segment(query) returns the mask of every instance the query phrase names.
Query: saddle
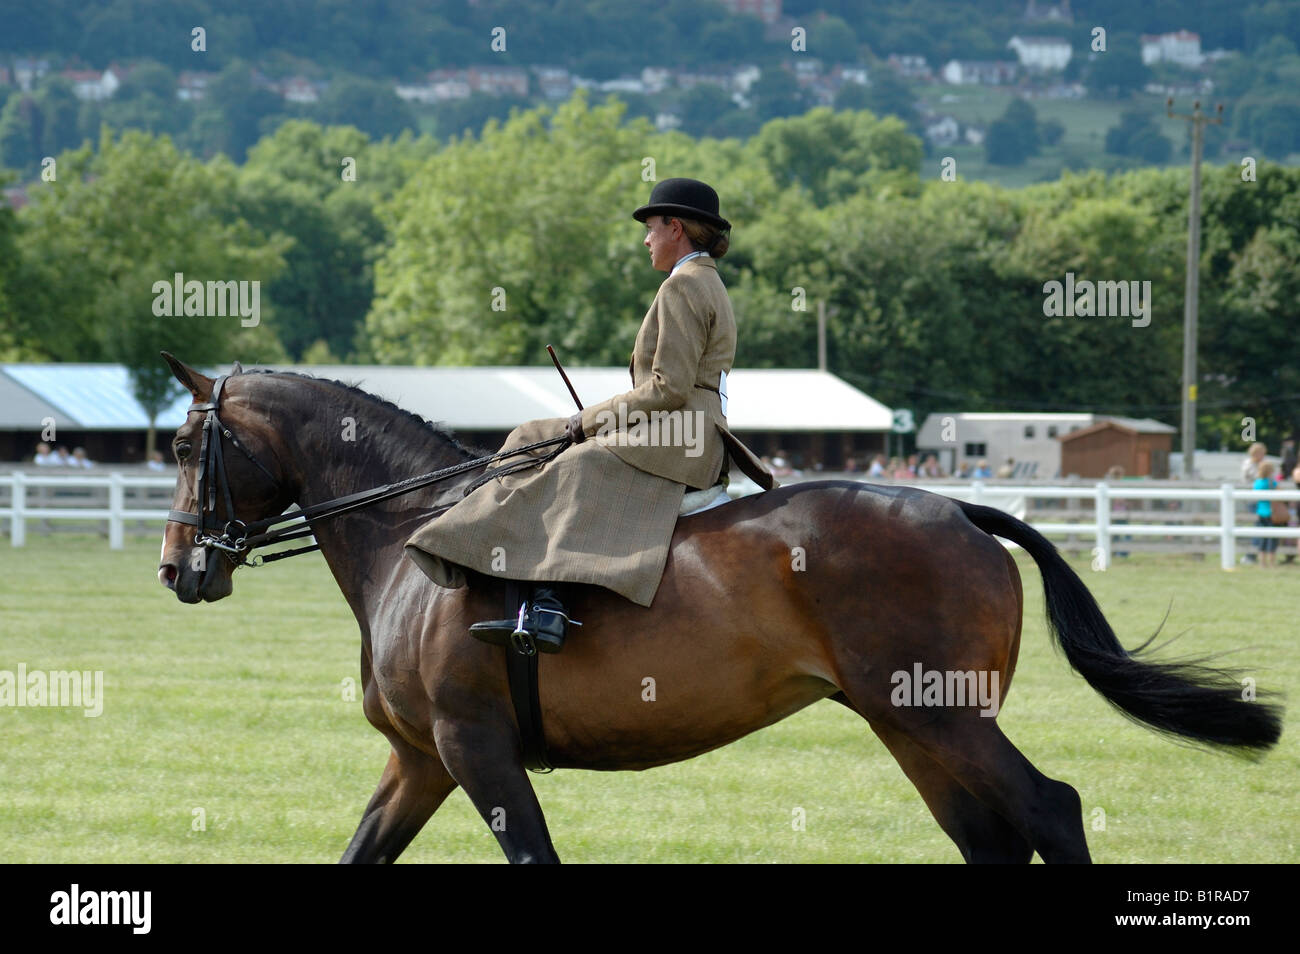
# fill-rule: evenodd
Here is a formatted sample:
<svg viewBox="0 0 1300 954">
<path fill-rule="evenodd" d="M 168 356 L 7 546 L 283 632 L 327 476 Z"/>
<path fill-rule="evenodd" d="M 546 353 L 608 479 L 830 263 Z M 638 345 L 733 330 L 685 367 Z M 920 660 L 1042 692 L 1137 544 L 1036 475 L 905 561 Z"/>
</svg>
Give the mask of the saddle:
<svg viewBox="0 0 1300 954">
<path fill-rule="evenodd" d="M 543 614 L 555 611 L 537 605 L 518 581 L 506 581 L 506 618 L 475 623 L 470 628 L 472 635 L 481 640 L 504 648 L 511 698 L 519 729 L 525 767 L 542 775 L 553 770 L 546 748 L 539 695 L 538 652 L 557 653 L 562 645 L 538 637 L 539 629 L 545 630 L 538 618 Z M 723 482 L 706 489 L 686 492 L 678 516 L 687 516 L 715 508 L 731 501 Z M 583 624 L 564 616 L 566 625 L 579 626 Z"/>
</svg>

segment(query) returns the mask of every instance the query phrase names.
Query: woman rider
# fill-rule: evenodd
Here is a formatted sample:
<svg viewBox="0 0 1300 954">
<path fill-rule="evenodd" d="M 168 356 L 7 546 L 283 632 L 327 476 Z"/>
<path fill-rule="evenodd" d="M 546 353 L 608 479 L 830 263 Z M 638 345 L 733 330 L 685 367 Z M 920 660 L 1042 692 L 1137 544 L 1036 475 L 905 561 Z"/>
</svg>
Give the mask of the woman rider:
<svg viewBox="0 0 1300 954">
<path fill-rule="evenodd" d="M 650 606 L 662 575 L 672 534 L 685 491 L 708 488 L 725 479 L 728 455 L 765 490 L 776 485 L 772 474 L 726 429 L 725 376 L 731 369 L 736 347 L 736 322 L 715 262 L 728 251 L 730 223 L 720 216 L 717 192 L 699 180 L 677 178 L 660 181 L 633 217 L 644 223 L 652 267 L 667 273 L 638 333 L 630 366 L 633 388 L 570 417 L 527 422 L 511 433 L 502 451 L 564 435 L 574 444 L 540 466 L 490 479 L 417 532 L 406 542 L 407 553 L 435 583 L 454 588 L 465 584 L 464 567 L 492 576 L 531 582 L 534 591 L 525 625 L 542 651 L 555 652 L 562 646 L 568 622 L 556 583 L 585 583 L 603 586 L 642 606 Z"/>
</svg>

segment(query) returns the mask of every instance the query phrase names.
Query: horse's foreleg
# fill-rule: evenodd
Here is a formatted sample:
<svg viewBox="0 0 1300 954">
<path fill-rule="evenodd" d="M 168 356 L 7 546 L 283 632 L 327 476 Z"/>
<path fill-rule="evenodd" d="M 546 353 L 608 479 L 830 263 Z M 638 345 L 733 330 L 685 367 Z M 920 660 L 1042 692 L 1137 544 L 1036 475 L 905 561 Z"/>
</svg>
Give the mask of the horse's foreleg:
<svg viewBox="0 0 1300 954">
<path fill-rule="evenodd" d="M 497 839 L 510 863 L 559 863 L 559 858 L 552 844 L 543 814 L 522 761 L 522 752 L 514 724 L 506 721 L 484 723 L 443 720 L 435 725 L 435 743 L 448 769 L 462 787 Z"/>
<path fill-rule="evenodd" d="M 391 863 L 405 849 L 444 800 L 456 788 L 456 782 L 438 759 L 418 750 L 397 738 L 390 738 L 393 748 L 379 784 L 340 863 Z"/>
</svg>

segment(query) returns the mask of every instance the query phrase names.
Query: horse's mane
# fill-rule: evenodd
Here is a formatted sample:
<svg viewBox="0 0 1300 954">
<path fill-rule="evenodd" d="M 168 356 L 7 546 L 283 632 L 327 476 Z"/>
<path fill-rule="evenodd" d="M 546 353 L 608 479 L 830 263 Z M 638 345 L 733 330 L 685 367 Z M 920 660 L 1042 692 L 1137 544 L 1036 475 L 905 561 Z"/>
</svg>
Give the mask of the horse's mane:
<svg viewBox="0 0 1300 954">
<path fill-rule="evenodd" d="M 390 412 L 395 416 L 417 425 L 450 446 L 464 459 L 469 459 L 484 456 L 492 452 L 474 447 L 469 447 L 462 443 L 452 430 L 440 422 L 431 421 L 361 388 L 357 385 L 304 373 L 266 368 L 242 370 L 241 374 L 262 374 L 288 376 L 337 386 L 348 394 L 361 398 Z"/>
</svg>

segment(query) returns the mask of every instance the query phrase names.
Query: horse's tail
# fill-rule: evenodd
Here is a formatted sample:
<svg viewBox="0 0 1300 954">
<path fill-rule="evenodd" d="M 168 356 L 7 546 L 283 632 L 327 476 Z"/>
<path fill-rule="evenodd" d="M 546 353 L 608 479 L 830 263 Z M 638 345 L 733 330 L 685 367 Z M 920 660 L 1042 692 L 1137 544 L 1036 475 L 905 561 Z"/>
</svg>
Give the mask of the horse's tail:
<svg viewBox="0 0 1300 954">
<path fill-rule="evenodd" d="M 1199 744 L 1254 756 L 1274 745 L 1281 735 L 1282 707 L 1264 702 L 1246 701 L 1234 673 L 1204 665 L 1204 660 L 1176 662 L 1152 662 L 1137 658 L 1151 640 L 1131 653 L 1123 648 L 1088 589 L 1048 539 L 1027 524 L 998 509 L 958 501 L 966 517 L 980 530 L 1015 542 L 1034 558 L 1042 574 L 1049 629 L 1072 667 L 1104 698 L 1128 717 L 1162 733 L 1177 735 Z"/>
</svg>

